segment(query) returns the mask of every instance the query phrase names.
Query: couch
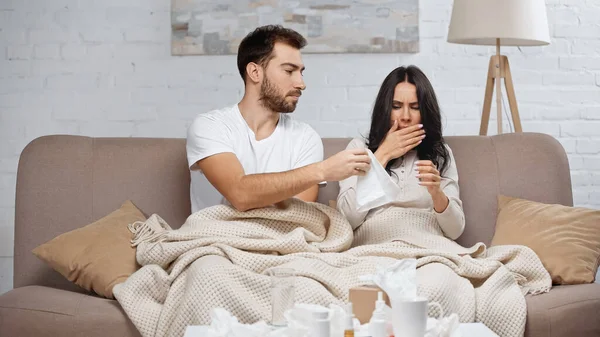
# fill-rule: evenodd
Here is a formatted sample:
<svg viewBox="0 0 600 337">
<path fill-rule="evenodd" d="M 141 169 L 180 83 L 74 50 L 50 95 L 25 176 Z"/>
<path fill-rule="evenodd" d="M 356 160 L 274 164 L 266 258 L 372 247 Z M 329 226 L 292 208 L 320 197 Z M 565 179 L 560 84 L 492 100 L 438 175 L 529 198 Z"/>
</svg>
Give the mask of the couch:
<svg viewBox="0 0 600 337">
<path fill-rule="evenodd" d="M 171 225 L 182 224 L 190 213 L 189 187 L 190 177 L 186 162 L 185 139 L 127 138 L 92 138 L 79 136 L 55 135 L 35 139 L 22 151 L 17 176 L 14 259 L 14 289 L 0 296 L 0 337 L 50 337 L 140 336 L 135 327 L 126 316 L 116 301 L 102 298 L 86 292 L 65 279 L 32 254 L 32 249 L 62 233 L 87 225 L 118 208 L 124 200 L 130 199 L 147 215 L 158 213 Z M 571 206 L 573 202 L 569 166 L 564 149 L 554 138 L 542 134 L 523 133 L 495 136 L 461 136 L 447 137 L 447 141 L 453 150 L 457 163 L 461 196 L 466 214 L 466 231 L 457 241 L 465 247 L 480 241 L 489 244 L 493 236 L 497 211 L 497 194 L 501 194 L 547 203 L 555 203 Z M 527 297 L 528 315 L 525 336 L 533 337 L 600 336 L 600 284 L 556 286 L 547 294 Z M 344 148 L 350 139 L 324 139 L 326 158 Z M 327 203 L 337 197 L 337 183 L 331 183 L 320 191 L 319 202 Z"/>
</svg>

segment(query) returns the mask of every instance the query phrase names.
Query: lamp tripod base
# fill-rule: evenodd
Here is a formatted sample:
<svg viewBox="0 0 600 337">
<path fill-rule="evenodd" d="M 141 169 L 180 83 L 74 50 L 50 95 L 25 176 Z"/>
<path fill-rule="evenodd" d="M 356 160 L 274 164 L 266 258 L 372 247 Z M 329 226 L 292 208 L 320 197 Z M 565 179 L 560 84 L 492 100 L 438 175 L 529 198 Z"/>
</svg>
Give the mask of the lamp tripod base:
<svg viewBox="0 0 600 337">
<path fill-rule="evenodd" d="M 522 128 L 516 100 L 508 58 L 498 53 L 490 58 L 484 100 L 482 116 L 479 135 L 487 135 L 490 116 L 491 105 L 495 83 L 496 87 L 496 98 L 497 112 L 498 134 L 502 134 L 502 126 L 501 81 L 503 78 L 511 112 L 515 132 L 522 132 Z"/>
</svg>

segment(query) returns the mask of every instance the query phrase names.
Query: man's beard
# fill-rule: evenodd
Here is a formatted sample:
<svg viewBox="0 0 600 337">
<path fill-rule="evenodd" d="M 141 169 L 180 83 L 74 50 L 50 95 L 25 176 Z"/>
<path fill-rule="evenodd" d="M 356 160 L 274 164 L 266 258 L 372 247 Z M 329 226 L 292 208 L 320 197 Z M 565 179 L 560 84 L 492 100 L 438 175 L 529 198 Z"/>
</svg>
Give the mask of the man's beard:
<svg viewBox="0 0 600 337">
<path fill-rule="evenodd" d="M 294 111 L 296 107 L 298 101 L 296 100 L 291 102 L 286 100 L 286 97 L 292 95 L 301 96 L 301 90 L 294 91 L 290 91 L 287 95 L 283 96 L 280 95 L 275 85 L 265 76 L 262 83 L 260 93 L 260 100 L 262 105 L 267 108 L 275 112 L 289 113 Z"/>
</svg>

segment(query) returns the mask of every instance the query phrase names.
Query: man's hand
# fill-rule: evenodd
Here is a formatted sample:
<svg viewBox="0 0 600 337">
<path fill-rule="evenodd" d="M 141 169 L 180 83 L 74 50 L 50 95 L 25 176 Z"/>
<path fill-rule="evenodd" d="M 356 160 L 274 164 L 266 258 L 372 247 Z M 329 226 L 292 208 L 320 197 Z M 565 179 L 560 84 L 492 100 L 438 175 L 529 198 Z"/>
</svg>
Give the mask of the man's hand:
<svg viewBox="0 0 600 337">
<path fill-rule="evenodd" d="M 415 125 L 398 130 L 398 122 L 395 120 L 383 141 L 374 154 L 382 166 L 386 167 L 388 162 L 402 156 L 420 144 L 425 137 L 425 132 L 420 124 Z"/>
<path fill-rule="evenodd" d="M 351 149 L 342 151 L 332 156 L 320 163 L 323 180 L 328 181 L 340 181 L 354 175 L 365 175 L 370 168 L 370 158 L 367 153 L 367 150 L 363 148 Z"/>
</svg>

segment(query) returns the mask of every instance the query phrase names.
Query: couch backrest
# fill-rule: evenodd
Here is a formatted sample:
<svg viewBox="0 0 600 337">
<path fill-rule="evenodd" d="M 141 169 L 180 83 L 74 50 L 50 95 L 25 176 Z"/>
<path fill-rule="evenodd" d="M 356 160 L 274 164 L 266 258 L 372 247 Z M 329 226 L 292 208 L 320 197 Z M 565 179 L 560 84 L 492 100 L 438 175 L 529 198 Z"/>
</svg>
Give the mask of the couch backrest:
<svg viewBox="0 0 600 337">
<path fill-rule="evenodd" d="M 81 291 L 34 256 L 30 250 L 60 234 L 86 225 L 118 208 L 124 200 L 130 199 L 147 215 L 157 213 L 174 227 L 181 225 L 190 213 L 189 188 L 189 172 L 187 168 L 184 139 L 110 138 L 92 138 L 77 136 L 45 136 L 32 141 L 23 151 L 19 163 L 17 179 L 15 228 L 14 287 L 36 284 Z M 466 230 L 457 242 L 467 246 L 479 241 L 489 243 L 494 233 L 498 193 L 548 203 L 573 205 L 569 167 L 564 149 L 554 138 L 542 134 L 522 133 L 488 137 L 466 136 L 447 137 L 447 141 L 453 151 L 457 164 L 461 197 L 466 215 Z M 324 139 L 326 157 L 344 149 L 350 139 Z M 329 182 L 328 186 L 320 190 L 319 201 L 324 203 L 337 198 L 338 186 L 337 182 Z"/>
</svg>

